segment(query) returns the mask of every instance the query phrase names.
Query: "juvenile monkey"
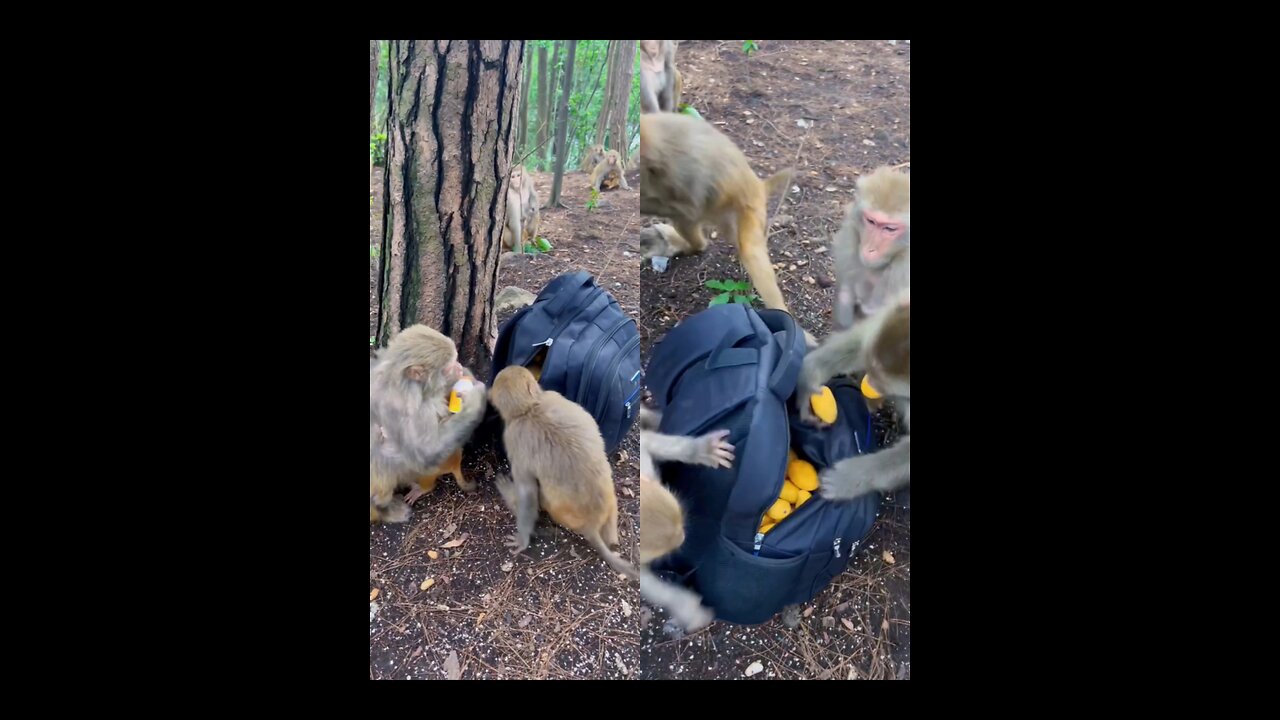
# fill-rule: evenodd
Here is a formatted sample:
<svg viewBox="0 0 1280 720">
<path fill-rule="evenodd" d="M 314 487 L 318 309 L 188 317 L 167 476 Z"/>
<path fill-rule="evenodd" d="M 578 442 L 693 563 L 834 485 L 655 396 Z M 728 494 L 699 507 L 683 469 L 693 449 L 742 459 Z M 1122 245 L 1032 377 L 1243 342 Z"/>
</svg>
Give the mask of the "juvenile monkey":
<svg viewBox="0 0 1280 720">
<path fill-rule="evenodd" d="M 603 185 L 604 189 L 611 189 L 616 187 L 620 184 L 625 189 L 630 190 L 623 171 L 620 153 L 615 150 L 608 150 L 604 155 L 602 160 L 597 164 L 590 177 L 590 186 L 598 192 Z"/>
<path fill-rule="evenodd" d="M 675 42 L 670 40 L 639 40 L 641 53 L 640 64 L 640 97 L 642 113 L 671 112 L 678 106 L 677 78 L 678 74 L 675 67 Z"/>
<path fill-rule="evenodd" d="M 910 176 L 886 167 L 882 167 L 856 181 L 857 199 L 849 207 L 841 227 L 833 241 L 832 254 L 835 262 L 838 285 L 833 317 L 837 328 L 847 328 L 881 309 L 891 297 L 910 285 Z"/>
<path fill-rule="evenodd" d="M 463 409 L 455 415 L 448 412 L 448 392 L 466 370 L 457 362 L 456 348 L 452 340 L 427 326 L 420 324 L 401 330 L 370 364 L 370 521 L 405 522 L 411 511 L 406 503 L 392 496 L 400 485 L 410 485 L 421 476 L 434 473 L 461 449 L 483 417 L 486 407 L 485 387 L 477 381 L 462 397 Z M 456 474 L 462 489 L 474 489 L 474 485 Z"/>
<path fill-rule="evenodd" d="M 714 613 L 701 605 L 701 598 L 691 590 L 663 581 L 650 571 L 648 564 L 680 547 L 685 540 L 683 511 L 677 499 L 660 481 L 654 461 L 679 462 L 717 467 L 731 467 L 734 457 L 734 446 L 724 441 L 729 431 L 714 431 L 697 438 L 667 435 L 655 432 L 660 416 L 641 405 L 639 413 L 641 451 L 640 504 L 641 533 L 640 544 L 640 591 L 643 598 L 652 604 L 667 609 L 682 630 L 691 631 L 704 627 L 714 619 Z"/>
<path fill-rule="evenodd" d="M 540 220 L 539 201 L 532 181 L 523 166 L 517 165 L 511 170 L 510 183 L 507 195 L 507 217 L 506 232 L 503 239 L 504 245 L 509 249 L 516 252 L 523 252 L 524 243 L 532 239 L 536 239 Z"/>
<path fill-rule="evenodd" d="M 604 159 L 605 149 L 602 144 L 596 144 L 591 147 L 588 152 L 583 156 L 581 170 L 589 173 Z"/>
<path fill-rule="evenodd" d="M 671 218 L 675 232 L 643 235 L 641 241 L 650 244 L 643 257 L 701 253 L 707 247 L 701 225 L 711 223 L 736 242 L 739 256 L 766 307 L 787 310 L 767 250 L 767 204 L 770 196 L 786 188 L 794 171 L 788 167 L 763 181 L 756 177 L 744 155 L 729 138 L 702 119 L 675 113 L 641 114 L 640 131 L 641 213 Z M 805 333 L 811 345 L 815 345 L 811 335 Z"/>
<path fill-rule="evenodd" d="M 617 504 L 609 462 L 597 423 L 585 409 L 556 392 L 542 390 L 530 371 L 520 366 L 508 366 L 498 374 L 488 397 L 504 422 L 503 440 L 511 465 L 511 478 L 499 478 L 496 484 L 505 504 L 516 516 L 517 531 L 506 543 L 515 555 L 527 548 L 541 507 L 560 525 L 582 535 L 613 569 L 637 579 L 637 571 L 608 547 L 618 543 Z"/>
<path fill-rule="evenodd" d="M 901 417 L 904 433 L 909 433 L 910 417 L 910 293 L 909 288 L 888 300 L 888 305 L 849 329 L 832 333 L 817 350 L 806 356 L 795 396 L 803 419 L 815 425 L 823 424 L 814 415 L 807 399 L 824 382 L 835 375 L 865 371 L 867 382 L 882 395 L 893 400 Z M 824 498 L 834 500 L 851 499 L 872 491 L 889 492 L 907 484 L 910 479 L 910 436 L 906 434 L 891 446 L 871 454 L 852 457 L 839 462 L 821 473 L 820 491 Z"/>
</svg>

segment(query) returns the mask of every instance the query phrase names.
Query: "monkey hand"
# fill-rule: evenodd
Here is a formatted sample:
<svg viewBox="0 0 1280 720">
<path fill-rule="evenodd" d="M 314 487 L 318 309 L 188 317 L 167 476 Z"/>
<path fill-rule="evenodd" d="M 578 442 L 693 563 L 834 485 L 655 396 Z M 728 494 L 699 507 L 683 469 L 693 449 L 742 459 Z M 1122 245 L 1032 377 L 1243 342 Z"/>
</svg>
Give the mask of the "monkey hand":
<svg viewBox="0 0 1280 720">
<path fill-rule="evenodd" d="M 729 434 L 730 430 L 717 430 L 698 437 L 696 454 L 693 459 L 693 463 L 712 467 L 732 467 L 735 458 L 733 445 L 725 441 Z"/>
<path fill-rule="evenodd" d="M 382 510 L 382 517 L 385 522 L 390 523 L 402 523 L 407 521 L 410 517 L 411 511 L 408 505 L 402 501 L 397 499 L 392 501 L 387 507 Z"/>
<path fill-rule="evenodd" d="M 817 416 L 813 409 L 812 404 L 809 400 L 812 394 L 802 390 L 798 390 L 795 395 L 797 399 L 797 409 L 803 422 L 810 425 L 821 428 L 831 426 L 827 423 Z"/>
<path fill-rule="evenodd" d="M 875 484 L 876 476 L 882 472 L 878 454 L 859 456 L 843 460 L 820 474 L 820 485 L 819 492 L 825 500 L 838 501 L 854 499 L 876 489 Z"/>
<path fill-rule="evenodd" d="M 487 407 L 487 393 L 485 385 L 479 381 L 473 381 L 471 388 L 460 394 L 462 409 L 454 417 L 470 420 L 478 418 L 483 415 Z"/>
</svg>

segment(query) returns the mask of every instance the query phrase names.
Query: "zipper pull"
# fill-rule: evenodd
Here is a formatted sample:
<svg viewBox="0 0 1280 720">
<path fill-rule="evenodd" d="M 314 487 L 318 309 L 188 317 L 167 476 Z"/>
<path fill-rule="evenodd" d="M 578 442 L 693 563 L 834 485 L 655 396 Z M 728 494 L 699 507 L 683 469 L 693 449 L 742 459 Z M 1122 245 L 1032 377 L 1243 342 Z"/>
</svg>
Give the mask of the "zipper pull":
<svg viewBox="0 0 1280 720">
<path fill-rule="evenodd" d="M 535 343 L 531 346 L 535 347 L 542 346 L 550 347 L 553 345 L 554 339 L 550 337 L 544 341 L 539 343 Z"/>
<path fill-rule="evenodd" d="M 628 401 L 625 405 L 627 412 L 627 416 L 628 420 L 631 416 L 631 413 L 632 403 Z"/>
<path fill-rule="evenodd" d="M 754 537 L 754 551 L 757 556 L 761 549 L 762 544 L 764 537 L 764 533 L 761 532 L 757 532 Z"/>
</svg>

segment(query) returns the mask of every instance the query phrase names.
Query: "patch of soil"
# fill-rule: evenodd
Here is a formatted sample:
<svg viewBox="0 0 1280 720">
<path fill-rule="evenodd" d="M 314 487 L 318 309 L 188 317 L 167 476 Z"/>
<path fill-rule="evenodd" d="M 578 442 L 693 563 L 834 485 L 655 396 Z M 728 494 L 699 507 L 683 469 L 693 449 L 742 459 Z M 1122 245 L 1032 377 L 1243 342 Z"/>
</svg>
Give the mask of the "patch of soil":
<svg viewBox="0 0 1280 720">
<path fill-rule="evenodd" d="M 683 77 L 683 99 L 736 143 L 761 178 L 785 167 L 796 168 L 792 186 L 781 201 L 775 196 L 770 205 L 770 221 L 785 215 L 791 219 L 771 229 L 769 244 L 780 287 L 793 315 L 819 339 L 829 333 L 834 294 L 829 243 L 853 197 L 855 179 L 879 166 L 908 163 L 910 132 L 910 44 L 881 41 L 758 41 L 759 51 L 746 57 L 740 41 L 687 41 L 680 42 L 676 60 Z M 755 678 L 910 678 L 910 505 L 887 497 L 878 523 L 847 571 L 802 609 L 810 612 L 795 631 L 786 629 L 780 616 L 758 627 L 735 626 L 720 622 L 680 640 L 668 640 L 661 634 L 663 615 L 659 611 L 642 632 L 641 678 L 738 678 L 754 660 L 765 666 Z M 731 242 L 715 237 L 701 256 L 672 258 L 665 273 L 655 273 L 647 262 L 642 266 L 640 330 L 643 354 L 678 321 L 705 308 L 716 292 L 705 287 L 706 280 L 748 279 Z"/>
<path fill-rule="evenodd" d="M 481 432 L 466 449 L 464 471 L 480 483 L 476 495 L 465 495 L 447 478 L 417 502 L 407 524 L 370 526 L 370 591 L 379 590 L 370 607 L 370 679 L 442 679 L 449 676 L 452 656 L 463 679 L 634 678 L 639 674 L 639 597 L 637 584 L 614 573 L 584 540 L 542 516 L 529 549 L 514 558 L 503 542 L 515 529 L 513 516 L 502 504 L 492 479 L 510 468 L 494 447 L 493 438 Z M 498 289 L 512 284 L 536 294 L 552 277 L 579 269 L 589 270 L 633 318 L 639 314 L 638 252 L 639 194 L 634 189 L 603 192 L 594 211 L 584 209 L 588 196 L 584 173 L 568 173 L 563 178 L 562 199 L 568 208 L 543 209 L 541 234 L 554 245 L 548 255 L 506 256 L 499 268 Z M 633 564 L 638 558 L 638 434 L 634 429 L 611 459 L 619 507 L 620 554 Z M 542 203 L 550 195 L 551 174 L 532 174 Z M 380 235 L 381 209 L 371 216 L 371 244 Z M 509 309 L 498 318 L 499 323 L 515 312 Z M 465 537 L 461 546 L 444 547 Z"/>
</svg>

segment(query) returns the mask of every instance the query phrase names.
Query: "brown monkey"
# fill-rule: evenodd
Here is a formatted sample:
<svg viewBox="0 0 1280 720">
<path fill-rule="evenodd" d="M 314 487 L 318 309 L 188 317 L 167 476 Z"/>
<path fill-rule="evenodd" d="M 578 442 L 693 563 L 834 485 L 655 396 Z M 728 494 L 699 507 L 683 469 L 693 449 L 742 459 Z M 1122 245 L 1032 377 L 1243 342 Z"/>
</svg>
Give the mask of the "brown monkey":
<svg viewBox="0 0 1280 720">
<path fill-rule="evenodd" d="M 462 397 L 463 409 L 455 415 L 448 412 L 448 394 L 452 385 L 467 371 L 457 362 L 456 347 L 451 339 L 424 325 L 415 325 L 400 331 L 370 364 L 370 521 L 404 522 L 410 513 L 407 503 L 392 497 L 396 489 L 449 464 L 451 457 L 461 449 L 483 417 L 486 407 L 485 387 L 477 381 Z M 475 485 L 456 475 L 463 490 L 475 490 Z"/>
<path fill-rule="evenodd" d="M 849 206 L 842 226 L 833 241 L 832 254 L 835 261 L 838 286 L 833 318 L 837 328 L 846 328 L 881 309 L 888 299 L 910 285 L 910 176 L 887 167 L 882 167 L 856 181 L 857 199 Z"/>
<path fill-rule="evenodd" d="M 865 371 L 867 382 L 882 395 L 892 399 L 901 416 L 904 433 L 910 433 L 910 288 L 889 299 L 888 305 L 849 329 L 837 332 L 826 338 L 821 347 L 806 356 L 795 396 L 801 415 L 806 421 L 818 425 L 822 424 L 813 413 L 807 398 L 824 382 L 835 375 Z M 823 497 L 834 500 L 852 499 L 871 491 L 889 492 L 907 484 L 910 479 L 910 436 L 906 435 L 889 447 L 868 455 L 856 456 L 839 462 L 821 473 L 820 490 Z"/>
<path fill-rule="evenodd" d="M 524 243 L 531 239 L 536 239 L 540 220 L 539 201 L 532 180 L 523 166 L 517 165 L 511 171 L 509 188 L 507 192 L 507 221 L 503 241 L 504 246 L 515 252 L 523 252 Z M 516 238 L 519 238 L 518 247 Z"/>
<path fill-rule="evenodd" d="M 640 62 L 640 97 L 642 113 L 671 112 L 678 106 L 678 94 L 676 90 L 675 42 L 670 40 L 639 40 L 641 53 Z"/>
<path fill-rule="evenodd" d="M 656 223 L 641 229 L 640 234 L 640 246 L 643 258 L 649 258 L 656 255 L 660 256 L 674 248 L 687 245 L 673 226 L 665 223 Z"/>
<path fill-rule="evenodd" d="M 581 170 L 589 173 L 603 160 L 605 153 L 605 147 L 601 144 L 597 144 L 592 146 L 588 152 L 583 156 Z"/>
<path fill-rule="evenodd" d="M 516 516 L 517 531 L 506 543 L 515 555 L 527 549 L 541 506 L 557 523 L 583 536 L 613 569 L 637 579 L 639 573 L 608 547 L 618 543 L 617 504 L 609 462 L 597 423 L 585 409 L 556 392 L 542 390 L 530 371 L 520 366 L 508 366 L 498 374 L 488 397 L 504 421 L 503 440 L 511 465 L 511 478 L 499 478 L 496 484 L 505 504 Z"/>
<path fill-rule="evenodd" d="M 639 545 L 641 566 L 640 593 L 650 603 L 667 609 L 683 631 L 691 631 L 704 627 L 714 619 L 714 613 L 701 605 L 701 597 L 688 589 L 665 582 L 649 571 L 649 563 L 679 548 L 685 540 L 683 511 L 677 499 L 661 482 L 655 466 L 655 460 L 707 465 L 711 467 L 731 467 L 734 457 L 734 446 L 724 441 L 729 431 L 714 431 L 697 438 L 667 435 L 654 432 L 661 417 L 641 405 L 639 412 L 641 453 L 640 502 L 641 536 Z"/>
<path fill-rule="evenodd" d="M 788 309 L 778 286 L 767 248 L 767 204 L 770 196 L 788 186 L 793 169 L 783 169 L 763 181 L 756 177 L 744 155 L 728 137 L 700 118 L 674 113 L 641 114 L 640 131 L 641 213 L 671 218 L 676 232 L 663 235 L 658 243 L 650 232 L 650 248 L 642 254 L 645 258 L 702 252 L 707 245 L 700 226 L 707 224 L 718 226 L 724 236 L 735 239 L 739 256 L 766 307 Z M 816 344 L 806 330 L 810 345 Z"/>
<path fill-rule="evenodd" d="M 683 87 L 683 82 L 682 75 L 678 69 L 674 69 L 675 80 L 674 83 L 674 95 L 672 103 L 673 111 L 679 112 Z"/>
<path fill-rule="evenodd" d="M 590 177 L 590 186 L 596 190 L 617 188 L 620 183 L 624 189 L 631 190 L 625 177 L 620 153 L 615 150 L 609 150 L 604 155 L 603 159 L 597 164 Z"/>
</svg>

